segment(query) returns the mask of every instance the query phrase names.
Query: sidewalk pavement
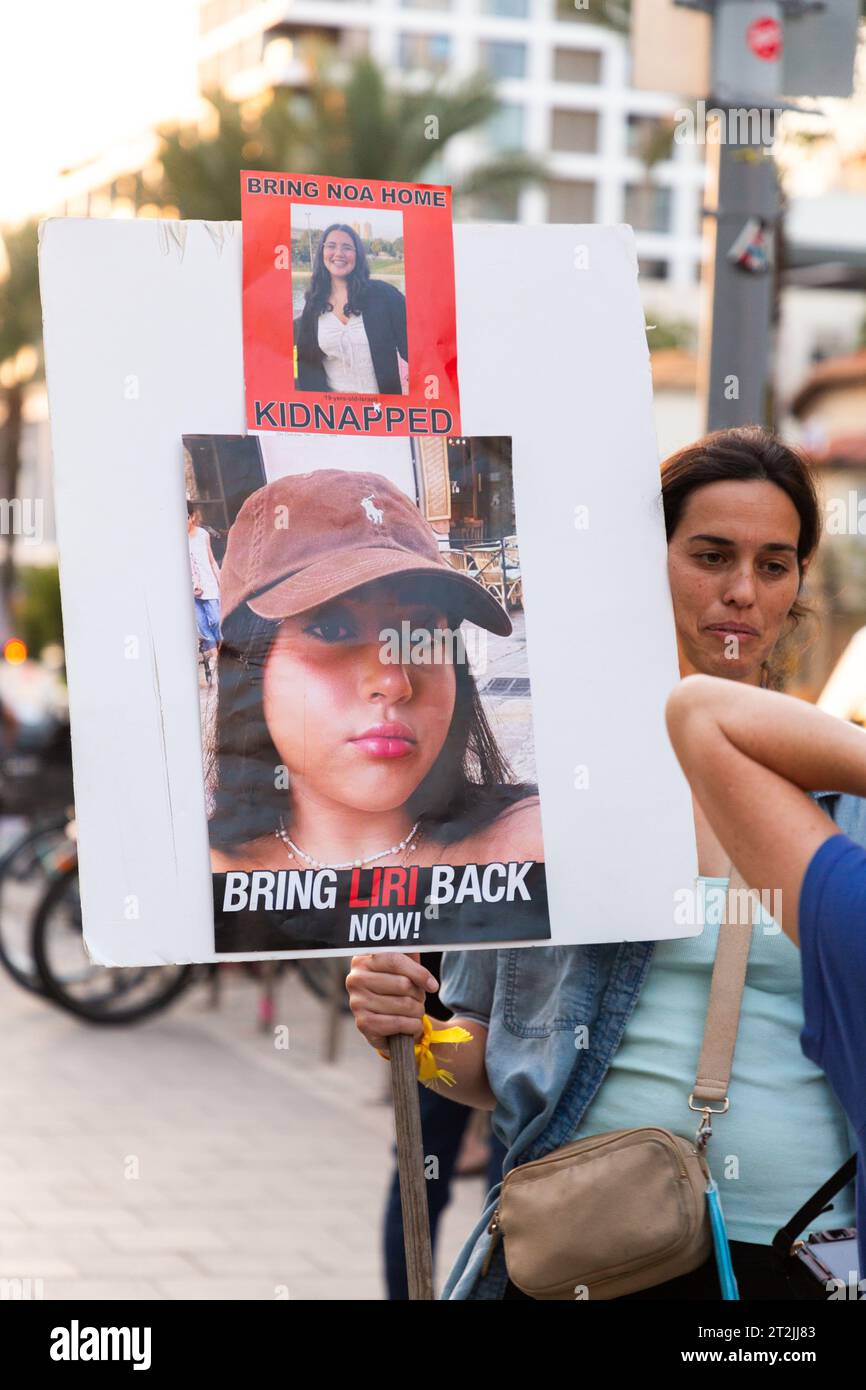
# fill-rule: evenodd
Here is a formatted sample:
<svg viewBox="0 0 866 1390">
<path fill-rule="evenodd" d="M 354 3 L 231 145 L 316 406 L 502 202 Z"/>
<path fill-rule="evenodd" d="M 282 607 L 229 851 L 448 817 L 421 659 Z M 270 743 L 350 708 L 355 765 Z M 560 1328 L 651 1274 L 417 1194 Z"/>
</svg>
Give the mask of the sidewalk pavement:
<svg viewBox="0 0 866 1390">
<path fill-rule="evenodd" d="M 381 1299 L 384 1295 L 381 1252 L 382 1209 L 391 1171 L 392 1122 L 386 1066 L 359 1037 L 349 1016 L 341 1024 L 339 1061 L 331 1066 L 321 1061 L 326 1012 L 292 971 L 278 983 L 274 1027 L 289 1026 L 289 1049 L 277 1049 L 275 1034 L 256 1031 L 256 986 L 239 971 L 227 971 L 221 1007 L 210 1010 L 206 985 L 198 984 L 165 1013 L 146 1023 L 122 1029 L 86 1025 L 22 992 L 4 974 L 0 980 L 0 1297 L 10 1295 L 4 1280 L 31 1279 L 44 1299 Z M 442 1281 L 482 1206 L 482 1179 L 458 1181 L 441 1229 L 436 1281 Z"/>
<path fill-rule="evenodd" d="M 511 612 L 513 630 L 509 637 L 490 639 L 485 670 L 477 676 L 482 704 L 498 744 L 517 780 L 537 782 L 531 696 L 529 690 L 524 694 L 507 693 L 503 695 L 490 692 L 488 686 L 496 679 L 524 679 L 528 682 L 529 675 L 524 612 L 519 609 Z"/>
</svg>

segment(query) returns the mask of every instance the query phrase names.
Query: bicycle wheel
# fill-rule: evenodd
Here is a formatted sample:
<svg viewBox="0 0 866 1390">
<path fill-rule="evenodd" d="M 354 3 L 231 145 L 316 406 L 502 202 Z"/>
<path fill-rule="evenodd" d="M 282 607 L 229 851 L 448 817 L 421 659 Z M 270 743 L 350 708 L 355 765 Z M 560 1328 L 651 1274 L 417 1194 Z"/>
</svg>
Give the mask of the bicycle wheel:
<svg viewBox="0 0 866 1390">
<path fill-rule="evenodd" d="M 39 994 L 45 993 L 32 954 L 31 944 L 33 915 L 53 874 L 57 854 L 67 843 L 65 832 L 68 816 L 60 815 L 39 825 L 30 827 L 0 856 L 0 962 L 16 982 L 24 988 Z"/>
<path fill-rule="evenodd" d="M 191 984 L 195 973 L 193 965 L 177 965 L 107 968 L 90 961 L 84 948 L 77 863 L 61 871 L 50 884 L 39 905 L 33 921 L 32 936 L 33 958 L 45 993 L 56 1003 L 79 1018 L 97 1024 L 126 1024 L 143 1020 L 168 1006 Z"/>
</svg>

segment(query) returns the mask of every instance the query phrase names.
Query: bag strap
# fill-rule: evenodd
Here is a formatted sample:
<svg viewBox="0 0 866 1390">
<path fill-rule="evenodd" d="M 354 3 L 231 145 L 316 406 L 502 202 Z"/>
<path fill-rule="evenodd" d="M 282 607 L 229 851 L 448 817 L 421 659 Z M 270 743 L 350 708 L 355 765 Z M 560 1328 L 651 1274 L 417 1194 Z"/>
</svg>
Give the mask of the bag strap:
<svg viewBox="0 0 866 1390">
<path fill-rule="evenodd" d="M 705 1112 L 701 1127 L 707 1139 L 710 1132 L 709 1101 L 724 1101 L 721 1114 L 728 1109 L 728 1088 L 738 1027 L 753 924 L 749 912 L 746 922 L 740 922 L 738 906 L 743 889 L 755 897 L 733 864 L 730 868 L 725 920 L 720 928 L 711 982 L 704 1034 L 693 1093 L 688 1100 L 691 1109 Z M 829 1201 L 855 1178 L 858 1157 L 854 1154 L 818 1189 L 774 1236 L 771 1247 L 783 1258 L 790 1257 L 795 1239 L 825 1210 Z M 706 1105 L 694 1104 L 701 1099 Z"/>
<path fill-rule="evenodd" d="M 794 1215 L 774 1236 L 772 1246 L 776 1253 L 786 1259 L 791 1255 L 794 1242 L 803 1230 L 826 1209 L 828 1201 L 838 1193 L 854 1179 L 857 1165 L 857 1155 L 853 1154 L 835 1173 Z"/>
<path fill-rule="evenodd" d="M 745 923 L 739 920 L 743 892 L 752 894 L 739 872 L 732 863 L 730 867 L 725 919 L 720 928 L 711 983 L 704 1033 L 693 1092 L 689 1099 L 690 1109 L 701 1111 L 711 1110 L 709 1102 L 724 1101 L 722 1109 L 714 1113 L 724 1113 L 728 1108 L 728 1092 L 752 931 L 751 911 L 747 912 Z"/>
</svg>

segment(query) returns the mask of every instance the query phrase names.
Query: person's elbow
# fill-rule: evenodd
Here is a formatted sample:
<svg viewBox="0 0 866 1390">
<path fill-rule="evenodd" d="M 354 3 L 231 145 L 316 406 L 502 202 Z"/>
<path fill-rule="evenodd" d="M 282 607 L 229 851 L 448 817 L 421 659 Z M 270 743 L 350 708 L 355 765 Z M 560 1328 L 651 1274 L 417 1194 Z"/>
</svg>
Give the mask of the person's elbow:
<svg viewBox="0 0 866 1390">
<path fill-rule="evenodd" d="M 701 674 L 694 674 L 686 677 L 678 683 L 667 699 L 665 711 L 667 730 L 673 746 L 679 757 L 693 750 L 712 718 L 719 679 Z"/>
</svg>

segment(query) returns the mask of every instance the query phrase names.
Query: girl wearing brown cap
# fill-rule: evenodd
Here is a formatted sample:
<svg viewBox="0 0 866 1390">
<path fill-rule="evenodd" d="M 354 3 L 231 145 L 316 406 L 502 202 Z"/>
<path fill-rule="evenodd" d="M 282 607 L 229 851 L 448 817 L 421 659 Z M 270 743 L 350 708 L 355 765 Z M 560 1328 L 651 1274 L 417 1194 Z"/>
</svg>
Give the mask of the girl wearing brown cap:
<svg viewBox="0 0 866 1390">
<path fill-rule="evenodd" d="M 444 562 L 432 530 L 408 497 L 389 480 L 374 474 L 322 470 L 273 482 L 248 498 L 230 532 L 222 571 L 223 619 L 213 765 L 215 796 L 210 826 L 213 870 L 451 864 L 544 860 L 538 802 L 534 787 L 514 784 L 482 709 L 458 630 L 464 618 L 503 636 L 511 631 L 510 618 L 488 591 Z M 391 639 L 407 622 L 421 660 L 392 659 Z"/>
</svg>

